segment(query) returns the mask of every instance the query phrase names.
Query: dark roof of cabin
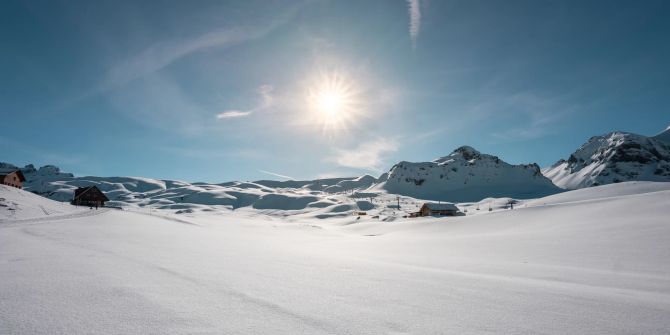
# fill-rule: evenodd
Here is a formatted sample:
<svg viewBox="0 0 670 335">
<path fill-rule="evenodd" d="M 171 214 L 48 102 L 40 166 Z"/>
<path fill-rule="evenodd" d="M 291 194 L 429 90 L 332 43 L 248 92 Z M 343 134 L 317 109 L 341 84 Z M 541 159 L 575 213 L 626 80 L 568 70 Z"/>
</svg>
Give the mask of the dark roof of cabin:
<svg viewBox="0 0 670 335">
<path fill-rule="evenodd" d="M 84 195 L 85 194 L 89 194 L 94 195 L 99 197 L 101 196 L 102 197 L 104 201 L 109 201 L 109 200 L 106 196 L 100 189 L 93 185 L 94 186 L 81 187 L 77 188 L 74 193 L 74 195 L 75 199 Z"/>
<path fill-rule="evenodd" d="M 5 176 L 10 174 L 14 172 L 16 172 L 17 176 L 18 176 L 20 181 L 22 182 L 26 181 L 25 177 L 21 170 L 19 169 L 0 169 L 0 176 L 4 177 Z"/>
<path fill-rule="evenodd" d="M 437 211 L 447 210 L 448 211 L 458 211 L 458 209 L 454 204 L 450 203 L 424 203 L 424 206 L 427 206 L 430 210 Z"/>
</svg>

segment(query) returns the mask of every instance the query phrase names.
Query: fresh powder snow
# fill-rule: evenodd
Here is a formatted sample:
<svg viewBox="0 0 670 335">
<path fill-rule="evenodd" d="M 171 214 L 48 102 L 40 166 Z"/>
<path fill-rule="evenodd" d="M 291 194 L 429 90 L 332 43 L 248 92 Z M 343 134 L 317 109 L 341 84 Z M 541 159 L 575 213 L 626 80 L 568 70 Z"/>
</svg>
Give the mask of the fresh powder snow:
<svg viewBox="0 0 670 335">
<path fill-rule="evenodd" d="M 536 199 L 520 200 L 513 211 L 500 206 L 510 199 L 486 199 L 476 203 L 456 204 L 468 214 L 458 217 L 396 219 L 390 222 L 366 215 L 357 217 L 350 215 L 321 220 L 307 213 L 278 216 L 251 207 L 234 211 L 225 209 L 176 214 L 174 210 L 130 207 L 126 210 L 77 208 L 0 184 L 0 334 L 107 334 L 111 333 L 230 334 L 392 334 L 496 333 L 517 334 L 659 334 L 670 330 L 670 223 L 667 212 L 670 207 L 670 182 L 627 182 L 571 191 Z M 161 185 L 137 183 L 138 187 L 160 191 Z M 330 208 L 335 201 L 321 200 L 320 209 Z"/>
</svg>

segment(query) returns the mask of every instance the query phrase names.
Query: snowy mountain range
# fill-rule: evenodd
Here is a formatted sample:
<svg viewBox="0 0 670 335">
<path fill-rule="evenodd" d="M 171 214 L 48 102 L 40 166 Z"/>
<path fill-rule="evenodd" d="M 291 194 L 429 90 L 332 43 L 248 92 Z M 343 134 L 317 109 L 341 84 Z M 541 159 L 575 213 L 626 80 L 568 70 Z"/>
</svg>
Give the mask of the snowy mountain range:
<svg viewBox="0 0 670 335">
<path fill-rule="evenodd" d="M 573 189 L 624 181 L 670 181 L 670 128 L 655 136 L 650 137 L 624 132 L 615 132 L 591 138 L 568 158 L 544 169 L 533 163 L 516 165 L 508 164 L 496 156 L 482 153 L 469 146 L 459 147 L 450 154 L 429 162 L 399 162 L 378 178 L 369 175 L 347 178 L 332 178 L 300 181 L 292 180 L 284 181 L 264 180 L 249 182 L 235 181 L 215 184 L 153 179 L 138 177 L 112 177 L 78 176 L 60 171 L 58 167 L 51 165 L 35 168 L 32 164 L 21 168 L 27 180 L 23 187 L 28 191 L 59 201 L 69 201 L 77 187 L 96 185 L 111 199 L 110 205 L 125 207 L 150 207 L 185 211 L 206 210 L 212 206 L 223 206 L 232 210 L 245 207 L 261 210 L 293 210 L 312 211 L 323 217 L 342 215 L 355 210 L 367 210 L 375 207 L 372 198 L 403 196 L 407 198 L 459 202 L 474 202 L 490 197 L 509 197 L 517 199 L 535 198 L 561 192 L 565 189 Z M 18 168 L 12 164 L 0 163 L 0 169 Z"/>
<path fill-rule="evenodd" d="M 400 162 L 379 178 L 368 175 L 349 178 L 333 178 L 302 181 L 291 180 L 287 181 L 264 180 L 249 182 L 227 182 L 218 184 L 196 183 L 135 177 L 100 177 L 90 176 L 78 177 L 62 172 L 57 167 L 50 165 L 37 169 L 30 164 L 21 169 L 27 179 L 24 188 L 28 191 L 59 201 L 69 201 L 77 187 L 96 185 L 111 199 L 109 205 L 125 207 L 132 206 L 184 210 L 201 210 L 211 206 L 223 206 L 233 209 L 248 207 L 265 210 L 318 210 L 329 216 L 355 210 L 367 210 L 375 207 L 370 201 L 357 198 L 376 198 L 391 194 L 417 199 L 451 201 L 477 201 L 489 197 L 532 198 L 557 193 L 561 191 L 542 175 L 537 164 L 515 165 L 507 164 L 497 157 L 480 153 L 473 148 L 464 146 L 457 149 L 451 154 L 431 162 L 416 163 Z M 0 167 L 8 168 L 17 167 L 3 162 Z"/>
<path fill-rule="evenodd" d="M 565 189 L 574 189 L 605 184 L 627 181 L 670 181 L 670 127 L 663 132 L 655 136 L 651 137 L 625 132 L 613 132 L 600 136 L 592 137 L 571 155 L 567 160 L 563 159 L 542 171 L 544 175 L 548 177 L 558 186 Z"/>
</svg>

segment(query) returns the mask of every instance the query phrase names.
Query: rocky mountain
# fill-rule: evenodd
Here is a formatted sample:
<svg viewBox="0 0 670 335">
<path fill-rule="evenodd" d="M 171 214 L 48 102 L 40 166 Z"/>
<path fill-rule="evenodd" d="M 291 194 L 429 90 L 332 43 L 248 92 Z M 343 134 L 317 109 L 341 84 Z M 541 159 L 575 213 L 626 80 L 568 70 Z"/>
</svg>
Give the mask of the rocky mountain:
<svg viewBox="0 0 670 335">
<path fill-rule="evenodd" d="M 561 192 L 561 190 L 542 174 L 540 168 L 537 164 L 530 164 L 512 165 L 502 161 L 499 157 L 481 153 L 469 146 L 464 146 L 455 150 L 449 155 L 430 162 L 421 162 L 415 163 L 403 161 L 393 166 L 390 171 L 380 177 L 380 183 L 376 186 L 392 193 L 423 199 L 459 202 L 470 201 L 478 201 L 484 198 L 494 197 L 533 198 Z"/>
<path fill-rule="evenodd" d="M 624 132 L 614 132 L 591 138 L 566 159 L 560 160 L 550 167 L 543 169 L 543 174 L 549 178 L 558 186 L 565 189 L 573 189 L 625 181 L 670 181 L 670 128 L 653 137 Z"/>
</svg>

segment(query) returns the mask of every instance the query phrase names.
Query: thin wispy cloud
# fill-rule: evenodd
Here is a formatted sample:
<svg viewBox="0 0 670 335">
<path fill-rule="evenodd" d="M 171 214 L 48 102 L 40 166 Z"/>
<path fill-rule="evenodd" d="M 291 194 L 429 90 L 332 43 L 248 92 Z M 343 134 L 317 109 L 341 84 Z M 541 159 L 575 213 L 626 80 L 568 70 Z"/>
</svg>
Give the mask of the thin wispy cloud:
<svg viewBox="0 0 670 335">
<path fill-rule="evenodd" d="M 292 177 L 269 171 L 259 169 L 258 172 L 269 175 L 281 178 L 291 180 L 295 180 Z"/>
<path fill-rule="evenodd" d="M 386 162 L 384 158 L 388 154 L 398 150 L 398 142 L 394 139 L 380 138 L 372 141 L 363 143 L 356 147 L 351 149 L 336 149 L 336 153 L 335 162 L 339 165 L 345 167 L 356 168 L 371 171 L 380 172 L 387 168 L 385 165 Z"/>
<path fill-rule="evenodd" d="M 252 114 L 252 111 L 245 111 L 229 110 L 218 114 L 216 116 L 217 119 L 224 119 L 239 118 L 248 116 Z"/>
<path fill-rule="evenodd" d="M 216 119 L 227 119 L 240 118 L 249 116 L 254 113 L 270 108 L 274 105 L 274 97 L 272 94 L 274 87 L 271 85 L 264 84 L 266 85 L 262 85 L 258 88 L 258 92 L 260 96 L 260 100 L 257 106 L 251 109 L 243 111 L 237 110 L 227 110 L 216 115 Z"/>
<path fill-rule="evenodd" d="M 575 113 L 581 109 L 579 105 L 564 100 L 556 97 L 542 97 L 530 92 L 522 92 L 506 97 L 497 104 L 515 112 L 521 116 L 523 121 L 521 126 L 509 128 L 507 130 L 491 133 L 494 138 L 512 141 L 520 141 L 540 138 L 558 132 L 557 123 L 566 117 Z"/>
<path fill-rule="evenodd" d="M 421 19 L 420 0 L 407 0 L 408 8 L 408 12 L 410 20 L 409 28 L 409 32 L 412 42 L 412 47 L 415 48 L 420 31 L 421 25 Z"/>
<path fill-rule="evenodd" d="M 155 42 L 136 54 L 115 64 L 110 69 L 98 89 L 103 92 L 128 83 L 134 80 L 158 71 L 190 54 L 212 48 L 226 48 L 262 38 L 290 20 L 304 4 L 292 8 L 281 15 L 277 15 L 277 19 L 262 25 L 244 25 L 211 31 L 194 37 L 179 39 L 173 39 Z"/>
<path fill-rule="evenodd" d="M 274 103 L 274 97 L 272 94 L 273 90 L 274 92 L 274 88 L 272 85 L 264 84 L 266 85 L 261 85 L 258 89 L 259 94 L 261 95 L 262 103 L 260 107 L 263 109 L 271 107 Z"/>
<path fill-rule="evenodd" d="M 259 30 L 234 28 L 232 29 L 207 33 L 192 39 L 163 41 L 152 44 L 136 55 L 122 61 L 117 64 L 110 69 L 101 86 L 101 90 L 105 91 L 125 84 L 136 79 L 155 72 L 184 57 L 190 54 L 203 49 L 215 47 L 227 47 L 261 37 L 270 30 L 268 29 Z"/>
<path fill-rule="evenodd" d="M 202 106 L 194 97 L 184 90 L 183 83 L 164 73 L 157 73 L 130 84 L 125 87 L 109 92 L 108 99 L 116 112 L 129 118 L 141 125 L 152 128 L 165 130 L 182 134 L 198 134 L 205 130 L 208 125 L 205 115 L 209 119 L 209 111 Z"/>
</svg>

